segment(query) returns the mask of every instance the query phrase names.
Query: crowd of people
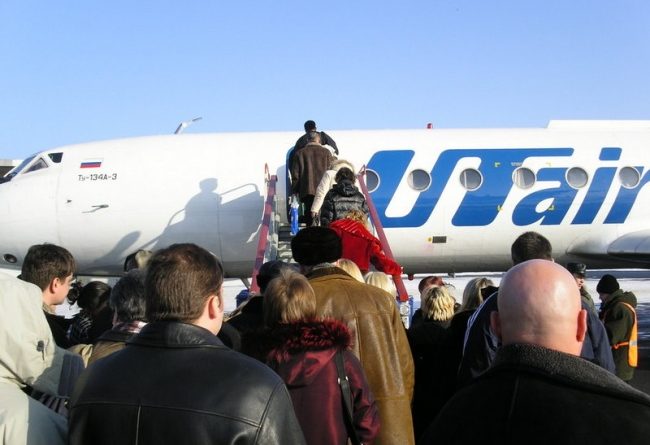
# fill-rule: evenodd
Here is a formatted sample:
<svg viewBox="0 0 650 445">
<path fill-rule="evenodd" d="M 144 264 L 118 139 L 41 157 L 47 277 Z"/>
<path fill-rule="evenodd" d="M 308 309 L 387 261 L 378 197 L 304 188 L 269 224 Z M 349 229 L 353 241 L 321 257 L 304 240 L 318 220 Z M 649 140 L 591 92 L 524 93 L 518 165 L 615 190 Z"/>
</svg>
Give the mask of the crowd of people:
<svg viewBox="0 0 650 445">
<path fill-rule="evenodd" d="M 362 444 L 580 443 L 646 443 L 650 434 L 650 397 L 628 385 L 638 361 L 636 296 L 621 289 L 615 276 L 603 275 L 596 288 L 602 303 L 598 312 L 585 286 L 586 266 L 580 263 L 555 264 L 549 240 L 534 231 L 517 236 L 511 248 L 513 266 L 497 286 L 486 277 L 467 282 L 460 304 L 441 277 L 429 276 L 420 281 L 421 307 L 406 330 L 398 311 L 391 276 L 402 274 L 400 265 L 385 256 L 365 225 L 363 206 L 326 204 L 334 189 L 354 187 L 353 169 L 330 162 L 337 145 L 308 121 L 304 143 L 293 159 L 299 164 L 320 138 L 327 137 L 333 149 L 319 154 L 337 171 L 322 178 L 335 184 L 318 203 L 322 225 L 308 224 L 291 239 L 292 263 L 275 260 L 263 264 L 256 278 L 261 292 L 251 296 L 231 314 L 225 315 L 222 285 L 225 274 L 218 258 L 195 244 L 175 244 L 154 252 L 138 251 L 125 260 L 125 273 L 113 287 L 94 281 L 80 287 L 73 284 L 76 266 L 73 255 L 63 247 L 50 244 L 33 245 L 26 254 L 19 279 L 0 273 L 0 436 L 6 444 L 218 443 L 223 444 Z M 57 306 L 74 299 L 83 310 L 71 321 L 56 314 Z M 305 214 L 314 219 L 320 215 L 309 208 Z M 323 208 L 331 215 L 322 220 Z"/>
</svg>

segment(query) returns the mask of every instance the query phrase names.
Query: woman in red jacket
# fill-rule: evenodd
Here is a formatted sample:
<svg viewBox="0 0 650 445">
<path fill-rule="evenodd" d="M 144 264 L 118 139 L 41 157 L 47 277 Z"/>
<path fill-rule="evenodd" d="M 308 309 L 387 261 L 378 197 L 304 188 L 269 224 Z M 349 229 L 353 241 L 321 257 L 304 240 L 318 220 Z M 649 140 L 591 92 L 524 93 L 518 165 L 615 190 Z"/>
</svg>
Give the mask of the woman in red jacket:
<svg viewBox="0 0 650 445">
<path fill-rule="evenodd" d="M 394 277 L 401 275 L 402 269 L 400 265 L 386 256 L 383 251 L 379 240 L 366 228 L 367 220 L 365 215 L 362 211 L 356 210 L 352 210 L 346 214 L 344 218 L 333 222 L 329 226 L 341 238 L 342 244 L 342 258 L 346 258 L 355 262 L 363 274 L 367 273 L 371 262 L 377 270 L 378 270 Z"/>
</svg>

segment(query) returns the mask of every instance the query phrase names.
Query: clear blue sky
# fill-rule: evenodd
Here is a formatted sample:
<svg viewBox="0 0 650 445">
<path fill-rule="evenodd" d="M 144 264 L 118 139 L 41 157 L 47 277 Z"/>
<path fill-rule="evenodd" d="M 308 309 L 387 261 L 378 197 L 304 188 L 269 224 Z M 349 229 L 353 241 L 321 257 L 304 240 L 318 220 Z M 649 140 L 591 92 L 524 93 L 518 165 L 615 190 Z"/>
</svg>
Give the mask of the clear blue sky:
<svg viewBox="0 0 650 445">
<path fill-rule="evenodd" d="M 67 1 L 1 0 L 0 9 L 0 159 L 19 159 L 39 150 L 72 143 L 131 136 L 172 133 L 180 121 L 199 116 L 204 118 L 186 131 L 191 132 L 290 130 L 300 134 L 304 120 L 315 119 L 321 129 L 419 128 L 432 121 L 436 127 L 545 127 L 549 119 L 650 119 L 650 0 L 470 0 L 376 1 L 354 0 L 318 2 L 276 1 L 155 0 Z"/>
</svg>

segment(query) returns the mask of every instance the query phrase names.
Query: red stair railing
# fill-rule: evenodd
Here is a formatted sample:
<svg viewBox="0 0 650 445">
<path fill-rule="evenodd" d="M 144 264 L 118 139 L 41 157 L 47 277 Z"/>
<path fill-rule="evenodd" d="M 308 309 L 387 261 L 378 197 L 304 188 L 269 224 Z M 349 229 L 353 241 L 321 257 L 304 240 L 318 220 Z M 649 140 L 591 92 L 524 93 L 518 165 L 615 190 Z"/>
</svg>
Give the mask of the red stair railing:
<svg viewBox="0 0 650 445">
<path fill-rule="evenodd" d="M 366 167 L 365 164 L 357 176 L 361 190 L 365 197 L 369 210 L 371 222 L 375 228 L 385 254 L 391 259 L 394 260 L 393 254 L 387 239 L 377 211 L 366 185 L 365 180 Z M 401 276 L 396 276 L 394 280 L 398 295 L 399 301 L 403 303 L 407 302 L 409 297 L 402 279 Z"/>
</svg>

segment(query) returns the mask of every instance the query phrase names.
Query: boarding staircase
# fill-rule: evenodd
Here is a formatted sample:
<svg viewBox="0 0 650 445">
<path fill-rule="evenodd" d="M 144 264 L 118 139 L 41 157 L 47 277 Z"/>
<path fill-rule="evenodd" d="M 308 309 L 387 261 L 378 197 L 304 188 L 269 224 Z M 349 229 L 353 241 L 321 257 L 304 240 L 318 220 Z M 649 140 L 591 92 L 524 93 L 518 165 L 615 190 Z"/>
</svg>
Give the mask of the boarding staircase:
<svg viewBox="0 0 650 445">
<path fill-rule="evenodd" d="M 271 260 L 281 260 L 287 262 L 293 262 L 290 243 L 292 237 L 290 224 L 282 222 L 281 213 L 284 209 L 278 209 L 277 188 L 277 175 L 270 175 L 268 165 L 265 165 L 265 181 L 267 190 L 254 267 L 252 273 L 252 282 L 250 292 L 259 292 L 259 286 L 257 282 L 257 275 L 262 264 Z M 389 244 L 384 232 L 380 219 L 365 182 L 365 165 L 357 175 L 361 190 L 365 197 L 368 205 L 371 223 L 386 255 L 390 258 L 394 258 Z M 409 297 L 402 278 L 398 276 L 395 280 L 398 295 L 397 300 L 402 319 L 407 328 L 412 310 L 412 301 Z"/>
</svg>

